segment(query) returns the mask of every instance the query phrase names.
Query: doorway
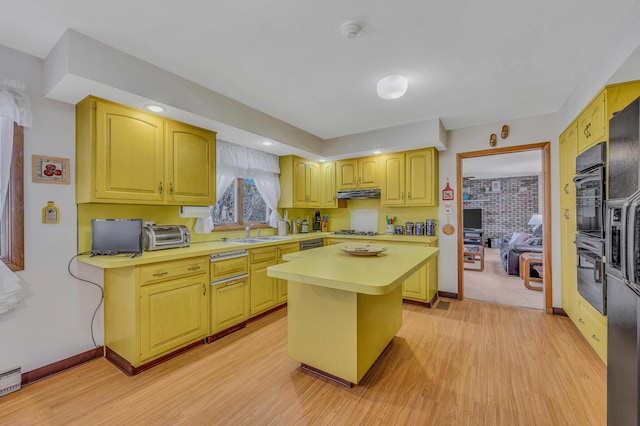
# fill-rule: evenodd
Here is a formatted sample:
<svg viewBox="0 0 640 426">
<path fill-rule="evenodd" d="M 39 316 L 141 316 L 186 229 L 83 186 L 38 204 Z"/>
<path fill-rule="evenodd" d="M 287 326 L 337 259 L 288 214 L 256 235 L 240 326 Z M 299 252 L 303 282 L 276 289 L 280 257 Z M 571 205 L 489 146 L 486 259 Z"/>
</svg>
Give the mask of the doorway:
<svg viewBox="0 0 640 426">
<path fill-rule="evenodd" d="M 552 312 L 552 294 L 550 244 L 543 244 L 551 241 L 550 204 L 550 142 L 539 143 L 457 154 L 457 187 L 461 189 L 457 202 L 458 220 L 458 299 L 471 298 L 497 303 L 528 307 Z M 527 172 L 528 166 L 513 166 L 519 162 L 536 157 L 538 172 Z M 475 164 L 486 163 L 493 172 L 488 174 L 475 168 L 477 176 L 465 172 L 465 163 L 472 172 Z M 518 242 L 537 245 L 523 248 L 518 243 L 516 251 L 511 237 L 518 234 Z M 462 219 L 466 216 L 468 221 L 466 229 Z M 538 232 L 539 238 L 534 238 L 532 231 Z M 519 267 L 524 259 L 525 265 L 520 272 Z M 536 276 L 541 277 L 541 282 L 534 282 Z M 466 206 L 469 210 L 463 215 Z M 519 253 L 528 253 L 524 257 Z M 528 176 L 536 173 L 536 177 Z"/>
</svg>

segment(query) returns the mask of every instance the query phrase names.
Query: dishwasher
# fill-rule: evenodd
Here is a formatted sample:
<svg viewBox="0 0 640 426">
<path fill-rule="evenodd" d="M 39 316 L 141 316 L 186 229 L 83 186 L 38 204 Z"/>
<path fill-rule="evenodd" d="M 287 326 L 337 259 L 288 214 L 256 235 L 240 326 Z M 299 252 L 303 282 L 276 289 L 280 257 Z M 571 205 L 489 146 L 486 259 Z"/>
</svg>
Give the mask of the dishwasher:
<svg viewBox="0 0 640 426">
<path fill-rule="evenodd" d="M 207 339 L 209 343 L 228 334 L 245 327 L 249 315 L 250 301 L 248 275 L 248 249 L 242 249 L 225 252 L 210 254 L 210 277 L 211 281 L 210 302 L 210 331 L 212 335 Z"/>
<path fill-rule="evenodd" d="M 324 246 L 324 239 L 322 238 L 314 238 L 316 239 L 312 239 L 301 241 L 300 242 L 300 251 L 307 250 Z"/>
</svg>

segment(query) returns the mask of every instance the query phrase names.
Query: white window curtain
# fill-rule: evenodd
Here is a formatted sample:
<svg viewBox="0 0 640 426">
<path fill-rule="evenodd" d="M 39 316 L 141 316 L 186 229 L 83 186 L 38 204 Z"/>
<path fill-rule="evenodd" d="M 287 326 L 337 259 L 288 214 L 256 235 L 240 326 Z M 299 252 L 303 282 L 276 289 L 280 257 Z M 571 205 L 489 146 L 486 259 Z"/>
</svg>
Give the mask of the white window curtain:
<svg viewBox="0 0 640 426">
<path fill-rule="evenodd" d="M 269 218 L 270 227 L 277 227 L 278 214 L 277 209 L 280 193 L 280 188 L 278 176 L 280 172 L 278 156 L 235 144 L 219 139 L 216 144 L 217 154 L 217 196 L 221 197 L 228 186 L 237 178 L 248 178 L 253 179 L 258 191 L 272 212 Z"/>
<path fill-rule="evenodd" d="M 26 85 L 22 82 L 0 77 L 0 213 L 4 211 L 7 195 L 10 176 L 11 161 L 13 148 L 13 132 L 14 122 L 21 126 L 28 127 L 32 126 L 32 116 L 29 97 L 26 89 Z M 4 263 L 0 261 L 0 315 L 12 310 L 22 299 L 23 293 L 19 277 L 10 270 Z"/>
</svg>

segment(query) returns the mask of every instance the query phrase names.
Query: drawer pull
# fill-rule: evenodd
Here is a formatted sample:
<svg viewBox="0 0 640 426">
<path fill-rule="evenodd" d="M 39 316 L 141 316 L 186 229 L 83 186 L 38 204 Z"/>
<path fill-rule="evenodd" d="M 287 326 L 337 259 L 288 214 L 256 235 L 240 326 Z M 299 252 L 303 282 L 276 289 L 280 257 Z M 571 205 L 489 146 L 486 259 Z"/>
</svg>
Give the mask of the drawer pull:
<svg viewBox="0 0 640 426">
<path fill-rule="evenodd" d="M 164 271 L 166 272 L 162 272 L 153 274 L 154 277 L 160 277 L 168 274 L 168 272 Z"/>
<path fill-rule="evenodd" d="M 600 338 L 599 340 L 595 334 L 591 336 L 593 337 L 592 338 L 597 341 L 600 342 Z"/>
<path fill-rule="evenodd" d="M 187 269 L 190 271 L 195 271 L 200 269 L 200 266 L 199 265 L 195 265 Z"/>
<path fill-rule="evenodd" d="M 568 185 L 570 184 L 565 184 L 564 189 L 565 194 L 569 194 Z"/>
<path fill-rule="evenodd" d="M 159 184 L 159 193 L 162 194 L 163 192 L 163 184 L 161 181 Z"/>
</svg>

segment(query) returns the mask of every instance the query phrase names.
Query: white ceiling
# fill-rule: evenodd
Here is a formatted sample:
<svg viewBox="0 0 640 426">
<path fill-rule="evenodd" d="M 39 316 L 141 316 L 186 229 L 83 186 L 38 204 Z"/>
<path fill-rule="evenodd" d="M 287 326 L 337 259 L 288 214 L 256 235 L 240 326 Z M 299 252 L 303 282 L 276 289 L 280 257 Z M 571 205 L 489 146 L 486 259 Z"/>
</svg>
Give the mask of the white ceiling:
<svg viewBox="0 0 640 426">
<path fill-rule="evenodd" d="M 439 117 L 447 130 L 558 111 L 584 73 L 591 66 L 633 0 L 544 0 L 521 2 L 502 0 L 384 0 L 314 1 L 286 0 L 197 1 L 117 0 L 98 2 L 82 0 L 34 0 L 26 1 L 2 1 L 0 17 L 0 44 L 44 58 L 66 30 L 70 28 L 325 139 Z M 393 72 L 408 75 L 410 83 L 406 96 L 397 100 L 380 100 L 375 93 L 376 80 Z M 361 36 L 349 40 L 341 34 L 340 27 L 348 19 L 363 23 Z"/>
<path fill-rule="evenodd" d="M 485 179 L 505 177 L 528 176 L 541 176 L 542 172 L 542 159 L 540 150 L 526 151 L 502 154 L 488 155 L 480 157 L 466 158 L 462 160 L 462 174 L 463 178 L 476 179 Z"/>
</svg>

